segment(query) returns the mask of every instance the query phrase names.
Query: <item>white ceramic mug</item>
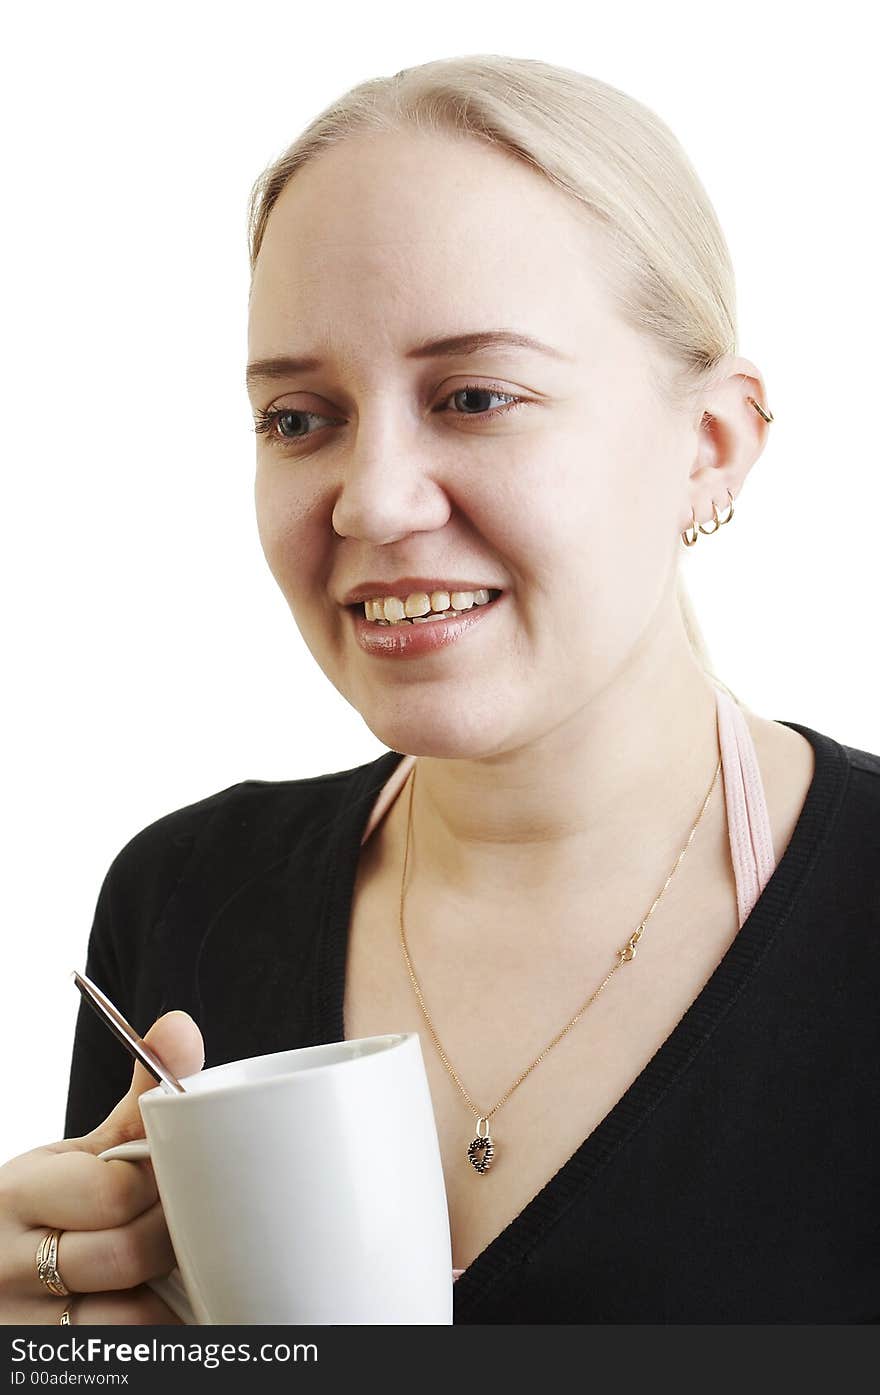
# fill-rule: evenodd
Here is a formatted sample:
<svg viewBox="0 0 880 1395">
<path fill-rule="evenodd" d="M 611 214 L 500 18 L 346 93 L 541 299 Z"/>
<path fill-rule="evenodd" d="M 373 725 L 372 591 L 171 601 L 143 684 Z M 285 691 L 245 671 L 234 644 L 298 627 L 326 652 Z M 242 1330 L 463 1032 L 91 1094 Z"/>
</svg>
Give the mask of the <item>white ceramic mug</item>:
<svg viewBox="0 0 880 1395">
<path fill-rule="evenodd" d="M 171 1095 L 159 1085 L 138 1097 L 147 1139 L 104 1150 L 101 1159 L 150 1159 L 179 1268 L 150 1285 L 186 1324 L 451 1324 L 452 1274 L 449 1218 L 436 1123 L 418 1033 L 405 1033 L 318 1045 L 219 1065 L 181 1079 L 186 1093 Z"/>
</svg>

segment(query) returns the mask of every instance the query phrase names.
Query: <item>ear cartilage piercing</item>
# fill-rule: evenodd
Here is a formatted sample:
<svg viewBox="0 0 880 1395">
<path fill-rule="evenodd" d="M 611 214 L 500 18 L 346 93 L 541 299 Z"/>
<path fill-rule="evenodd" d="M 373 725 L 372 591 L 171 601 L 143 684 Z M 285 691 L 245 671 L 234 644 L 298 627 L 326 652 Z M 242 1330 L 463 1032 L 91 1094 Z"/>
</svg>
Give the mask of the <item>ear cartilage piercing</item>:
<svg viewBox="0 0 880 1395">
<path fill-rule="evenodd" d="M 768 412 L 765 408 L 752 397 L 748 396 L 746 400 L 755 408 L 765 421 L 769 423 L 775 420 L 772 412 Z"/>
</svg>

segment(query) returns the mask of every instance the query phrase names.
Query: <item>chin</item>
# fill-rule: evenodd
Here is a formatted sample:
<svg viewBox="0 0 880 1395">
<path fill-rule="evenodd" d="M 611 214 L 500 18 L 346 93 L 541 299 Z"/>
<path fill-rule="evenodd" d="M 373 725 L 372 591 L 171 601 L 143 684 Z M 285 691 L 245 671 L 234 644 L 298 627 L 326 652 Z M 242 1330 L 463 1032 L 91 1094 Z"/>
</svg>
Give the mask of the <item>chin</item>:
<svg viewBox="0 0 880 1395">
<path fill-rule="evenodd" d="M 407 754 L 445 759 L 479 759 L 497 754 L 506 748 L 502 734 L 478 714 L 470 713 L 466 719 L 454 712 L 448 712 L 439 718 L 434 712 L 423 715 L 395 713 L 376 714 L 362 710 L 361 715 L 373 735 L 390 749 Z"/>
</svg>

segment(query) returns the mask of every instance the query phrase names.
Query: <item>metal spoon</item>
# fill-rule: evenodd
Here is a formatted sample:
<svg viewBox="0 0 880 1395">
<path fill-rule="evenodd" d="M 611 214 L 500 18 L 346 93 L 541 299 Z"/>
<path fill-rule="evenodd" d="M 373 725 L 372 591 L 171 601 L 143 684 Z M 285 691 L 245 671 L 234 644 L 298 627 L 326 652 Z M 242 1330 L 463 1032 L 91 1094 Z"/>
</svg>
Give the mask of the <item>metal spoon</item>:
<svg viewBox="0 0 880 1395">
<path fill-rule="evenodd" d="M 168 1094 L 186 1093 L 183 1085 L 161 1061 L 101 990 L 85 975 L 73 969 L 72 976 L 82 996 L 93 1008 L 102 1020 L 135 1059 L 139 1061 L 157 1081 Z"/>
</svg>

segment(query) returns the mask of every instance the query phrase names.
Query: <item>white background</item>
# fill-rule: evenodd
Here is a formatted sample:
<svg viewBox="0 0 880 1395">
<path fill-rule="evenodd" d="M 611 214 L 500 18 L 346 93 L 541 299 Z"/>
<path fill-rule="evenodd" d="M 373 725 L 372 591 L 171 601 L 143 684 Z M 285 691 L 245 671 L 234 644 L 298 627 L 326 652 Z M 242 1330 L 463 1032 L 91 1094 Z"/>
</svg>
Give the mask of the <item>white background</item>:
<svg viewBox="0 0 880 1395">
<path fill-rule="evenodd" d="M 877 384 L 876 51 L 863 32 L 871 7 L 742 3 L 602 4 L 398 5 L 178 4 L 30 4 L 6 19 L 0 91 L 4 154 L 2 431 L 5 703 L 0 1160 L 61 1137 L 77 994 L 69 971 L 83 964 L 98 889 L 113 856 L 139 829 L 165 813 L 245 778 L 290 779 L 363 763 L 384 749 L 315 665 L 261 556 L 252 503 L 254 441 L 244 383 L 247 296 L 246 201 L 253 180 L 328 102 L 358 81 L 435 58 L 482 51 L 540 58 L 592 74 L 648 104 L 672 127 L 699 171 L 724 227 L 737 271 L 741 351 L 762 369 L 775 419 L 767 447 L 737 501 L 735 526 L 688 552 L 685 571 L 717 673 L 761 716 L 805 723 L 852 745 L 880 751 L 877 675 Z"/>
</svg>

